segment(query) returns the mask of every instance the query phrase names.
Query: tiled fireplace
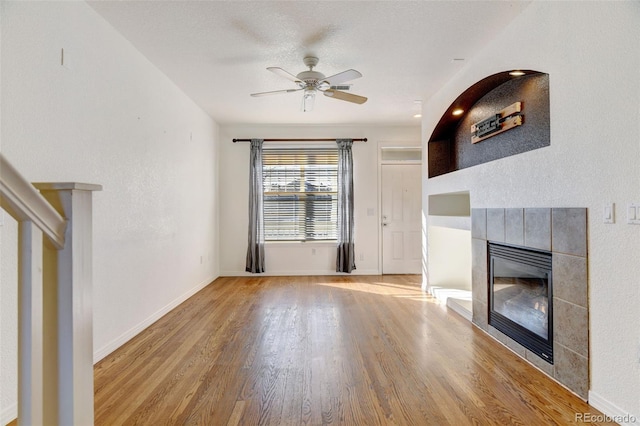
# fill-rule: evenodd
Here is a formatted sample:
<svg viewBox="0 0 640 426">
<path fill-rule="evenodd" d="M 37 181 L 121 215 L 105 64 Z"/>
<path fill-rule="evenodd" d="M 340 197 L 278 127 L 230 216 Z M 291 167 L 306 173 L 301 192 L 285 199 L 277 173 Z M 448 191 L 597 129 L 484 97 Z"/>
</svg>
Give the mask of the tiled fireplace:
<svg viewBox="0 0 640 426">
<path fill-rule="evenodd" d="M 587 211 L 583 208 L 489 208 L 485 209 L 472 209 L 472 265 L 473 323 L 581 397 L 586 400 L 589 387 L 589 339 L 587 259 Z M 553 284 L 550 303 L 553 307 L 551 322 L 553 326 L 553 362 L 549 362 L 501 332 L 489 324 L 489 283 L 488 242 L 500 243 L 516 247 L 523 247 L 551 253 L 552 279 Z"/>
</svg>

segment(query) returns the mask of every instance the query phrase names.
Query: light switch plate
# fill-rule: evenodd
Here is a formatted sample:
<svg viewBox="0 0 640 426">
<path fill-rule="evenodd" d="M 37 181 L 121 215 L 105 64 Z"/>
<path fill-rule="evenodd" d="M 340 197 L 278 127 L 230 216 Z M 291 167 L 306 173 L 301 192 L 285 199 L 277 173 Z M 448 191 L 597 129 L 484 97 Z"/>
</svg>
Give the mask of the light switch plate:
<svg viewBox="0 0 640 426">
<path fill-rule="evenodd" d="M 628 205 L 627 210 L 627 223 L 629 224 L 633 224 L 640 225 L 640 203 L 632 203 Z"/>
<path fill-rule="evenodd" d="M 615 223 L 615 203 L 611 202 L 609 203 L 605 203 L 603 207 L 603 223 L 607 224 L 611 224 Z"/>
</svg>

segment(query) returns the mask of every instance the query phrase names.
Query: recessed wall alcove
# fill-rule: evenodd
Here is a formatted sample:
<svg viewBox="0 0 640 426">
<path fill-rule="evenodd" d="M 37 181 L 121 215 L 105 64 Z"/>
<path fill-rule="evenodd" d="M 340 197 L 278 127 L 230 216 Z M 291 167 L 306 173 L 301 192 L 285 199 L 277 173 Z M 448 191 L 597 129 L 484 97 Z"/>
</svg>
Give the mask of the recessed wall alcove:
<svg viewBox="0 0 640 426">
<path fill-rule="evenodd" d="M 523 70 L 524 75 L 514 77 L 507 71 L 489 76 L 477 82 L 466 90 L 450 105 L 441 118 L 428 141 L 428 174 L 429 178 L 540 148 L 550 145 L 549 75 L 538 71 Z M 492 116 L 516 102 L 521 102 L 522 110 L 519 114 L 523 120 L 522 124 L 501 133 L 497 133 L 477 143 L 471 143 L 471 126 Z M 455 110 L 462 110 L 463 114 L 453 115 Z"/>
<path fill-rule="evenodd" d="M 429 253 L 427 270 L 429 275 L 428 291 L 438 299 L 470 321 L 472 320 L 471 244 L 471 217 L 470 194 L 466 191 L 428 195 L 428 223 L 427 240 Z"/>
</svg>

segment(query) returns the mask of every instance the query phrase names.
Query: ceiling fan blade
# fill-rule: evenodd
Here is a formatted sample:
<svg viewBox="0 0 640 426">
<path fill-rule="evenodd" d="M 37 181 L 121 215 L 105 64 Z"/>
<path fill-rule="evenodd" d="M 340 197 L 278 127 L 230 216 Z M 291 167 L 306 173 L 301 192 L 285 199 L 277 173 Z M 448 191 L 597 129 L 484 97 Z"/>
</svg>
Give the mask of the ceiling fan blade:
<svg viewBox="0 0 640 426">
<path fill-rule="evenodd" d="M 254 97 L 258 97 L 271 95 L 287 93 L 295 92 L 300 90 L 304 90 L 301 88 L 299 89 L 290 89 L 273 91 L 254 93 L 250 94 L 250 96 Z"/>
<path fill-rule="evenodd" d="M 323 80 L 329 82 L 330 85 L 334 85 L 338 84 L 358 78 L 362 77 L 362 73 L 352 69 L 350 69 L 326 78 Z"/>
<path fill-rule="evenodd" d="M 301 81 L 295 76 L 290 73 L 279 67 L 269 67 L 266 69 L 278 75 L 296 83 L 300 83 Z"/>
<path fill-rule="evenodd" d="M 362 104 L 366 102 L 368 98 L 361 96 L 336 90 L 330 89 L 323 92 L 325 96 L 327 96 L 332 98 L 346 101 L 359 104 Z"/>
</svg>

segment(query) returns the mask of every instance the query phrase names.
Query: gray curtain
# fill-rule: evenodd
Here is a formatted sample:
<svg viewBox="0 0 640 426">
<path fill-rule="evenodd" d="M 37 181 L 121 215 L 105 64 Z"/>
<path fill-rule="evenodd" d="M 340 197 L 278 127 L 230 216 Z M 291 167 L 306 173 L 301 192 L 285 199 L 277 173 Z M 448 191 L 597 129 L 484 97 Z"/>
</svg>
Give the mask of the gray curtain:
<svg viewBox="0 0 640 426">
<path fill-rule="evenodd" d="M 250 158 L 249 207 L 248 245 L 246 259 L 246 271 L 253 273 L 261 273 L 265 271 L 264 252 L 264 234 L 263 205 L 264 201 L 262 163 L 262 151 L 263 139 L 251 139 Z"/>
<path fill-rule="evenodd" d="M 355 264 L 354 241 L 353 237 L 354 223 L 353 167 L 352 152 L 352 145 L 353 143 L 351 139 L 338 139 L 337 142 L 339 152 L 338 157 L 338 239 L 336 265 L 336 272 L 344 272 L 349 273 L 356 268 Z"/>
</svg>

